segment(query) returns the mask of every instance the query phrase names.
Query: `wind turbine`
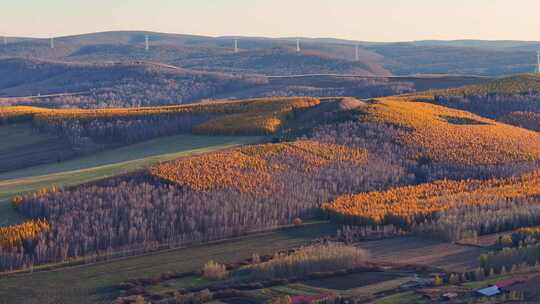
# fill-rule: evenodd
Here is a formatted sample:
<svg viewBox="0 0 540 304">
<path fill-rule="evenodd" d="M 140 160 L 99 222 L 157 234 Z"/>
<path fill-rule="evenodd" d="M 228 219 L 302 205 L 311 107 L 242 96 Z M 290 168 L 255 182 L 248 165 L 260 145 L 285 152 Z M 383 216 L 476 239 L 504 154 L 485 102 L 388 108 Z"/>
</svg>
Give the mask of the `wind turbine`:
<svg viewBox="0 0 540 304">
<path fill-rule="evenodd" d="M 300 39 L 296 39 L 296 52 L 300 52 L 301 51 L 300 44 Z"/>
<path fill-rule="evenodd" d="M 3 44 L 6 45 L 7 45 L 8 41 L 8 40 L 7 36 L 4 36 L 3 39 Z"/>
<path fill-rule="evenodd" d="M 537 65 L 538 63 L 537 69 L 537 73 L 540 73 L 540 51 L 537 51 Z"/>
<path fill-rule="evenodd" d="M 360 45 L 356 44 L 355 55 L 355 61 L 359 61 L 359 46 Z"/>
<path fill-rule="evenodd" d="M 234 39 L 234 53 L 238 53 L 239 52 L 238 43 L 238 39 Z"/>
<path fill-rule="evenodd" d="M 149 51 L 149 35 L 145 35 L 145 50 L 148 51 Z"/>
<path fill-rule="evenodd" d="M 55 48 L 54 37 L 51 37 L 50 40 L 50 48 L 53 49 Z"/>
</svg>

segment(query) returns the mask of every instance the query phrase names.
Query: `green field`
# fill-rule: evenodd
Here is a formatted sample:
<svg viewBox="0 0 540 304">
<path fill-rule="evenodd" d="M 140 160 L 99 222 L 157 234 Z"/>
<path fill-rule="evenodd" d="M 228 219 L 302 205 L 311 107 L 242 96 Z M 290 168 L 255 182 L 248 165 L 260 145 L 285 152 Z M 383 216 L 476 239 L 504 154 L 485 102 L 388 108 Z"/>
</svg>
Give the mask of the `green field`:
<svg viewBox="0 0 540 304">
<path fill-rule="evenodd" d="M 54 137 L 50 135 L 46 134 L 39 134 L 32 131 L 31 125 L 27 124 L 12 124 L 10 125 L 4 125 L 0 127 L 0 137 L 2 140 L 2 144 L 0 147 L 0 152 L 6 150 L 13 148 L 17 148 L 21 146 L 36 144 L 41 143 L 49 139 L 53 139 Z"/>
<path fill-rule="evenodd" d="M 56 163 L 63 160 L 75 157 L 76 153 L 68 141 L 49 134 L 35 132 L 31 124 L 26 123 L 22 124 L 0 125 L 0 136 L 1 140 L 0 149 L 0 174 L 25 168 L 51 163 Z"/>
<path fill-rule="evenodd" d="M 193 154 L 209 152 L 244 144 L 254 143 L 262 140 L 261 137 L 200 136 L 188 135 L 178 135 L 170 137 L 165 137 L 133 145 L 112 150 L 108 150 L 97 154 L 63 162 L 38 166 L 0 174 L 0 226 L 16 223 L 22 219 L 13 209 L 9 203 L 10 198 L 15 195 L 34 191 L 47 187 L 56 186 L 61 187 L 74 185 L 134 171 L 158 162 Z"/>
<path fill-rule="evenodd" d="M 248 236 L 222 242 L 197 246 L 108 262 L 62 269 L 51 271 L 20 275 L 0 279 L 0 304 L 15 303 L 41 304 L 56 303 L 110 303 L 112 299 L 119 295 L 116 285 L 128 279 L 143 278 L 157 275 L 169 271 L 191 271 L 200 269 L 209 260 L 233 262 L 249 258 L 253 253 L 266 254 L 271 254 L 279 250 L 303 245 L 313 239 L 326 235 L 335 234 L 336 227 L 326 223 L 316 223 L 297 228 L 291 228 Z"/>
</svg>

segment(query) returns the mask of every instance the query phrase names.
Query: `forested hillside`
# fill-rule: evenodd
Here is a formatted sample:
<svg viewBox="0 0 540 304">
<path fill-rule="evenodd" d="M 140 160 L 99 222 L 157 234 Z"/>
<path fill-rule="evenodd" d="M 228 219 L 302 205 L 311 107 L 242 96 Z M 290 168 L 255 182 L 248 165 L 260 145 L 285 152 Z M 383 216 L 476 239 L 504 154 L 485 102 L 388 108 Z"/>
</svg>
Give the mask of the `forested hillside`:
<svg viewBox="0 0 540 304">
<path fill-rule="evenodd" d="M 314 98 L 272 98 L 237 101 L 200 103 L 176 106 L 104 109 L 95 110 L 75 109 L 50 109 L 24 106 L 0 107 L 0 126 L 5 125 L 5 130 L 25 130 L 33 138 L 43 137 L 39 145 L 31 145 L 32 149 L 40 148 L 41 154 L 30 151 L 20 152 L 20 145 L 15 149 L 0 149 L 6 153 L 6 158 L 0 158 L 0 171 L 13 167 L 20 168 L 42 163 L 59 162 L 77 156 L 90 154 L 115 147 L 123 146 L 165 136 L 181 134 L 222 135 L 272 135 L 305 109 L 318 106 L 320 101 Z M 13 158 L 17 155 L 25 160 L 24 155 L 30 156 L 25 161 L 13 163 Z M 22 137 L 17 143 L 24 141 L 27 137 Z M 5 137 L 16 139 L 12 135 Z"/>
<path fill-rule="evenodd" d="M 524 74 L 501 79 L 483 84 L 467 86 L 461 88 L 436 91 L 432 93 L 435 103 L 450 107 L 462 109 L 484 116 L 500 120 L 504 122 L 534 130 L 540 130 L 540 120 L 537 118 L 540 113 L 540 74 Z"/>
<path fill-rule="evenodd" d="M 196 102 L 209 99 L 239 99 L 273 97 L 298 96 L 324 97 L 349 96 L 360 98 L 368 98 L 415 92 L 427 89 L 438 89 L 485 82 L 490 79 L 474 77 L 409 77 L 405 78 L 320 75 L 294 77 L 275 77 L 257 76 L 241 69 L 227 73 L 197 71 L 153 62 L 129 61 L 122 61 L 115 63 L 81 63 L 39 60 L 16 57 L 0 59 L 0 73 L 12 75 L 12 77 L 0 79 L 0 105 L 25 105 L 50 108 L 99 108 L 171 105 Z M 299 61 L 297 54 L 289 54 L 284 56 L 276 55 L 276 66 Z M 193 69 L 203 69 L 208 60 L 201 60 Z M 340 65 L 350 65 L 343 60 Z M 317 62 L 316 55 L 313 61 L 307 60 L 313 63 Z"/>
<path fill-rule="evenodd" d="M 292 223 L 296 218 L 311 219 L 320 215 L 320 206 L 337 198 L 331 210 L 341 210 L 340 197 L 363 192 L 384 191 L 390 188 L 433 181 L 434 189 L 439 189 L 440 179 L 494 179 L 485 185 L 481 182 L 448 182 L 449 191 L 468 192 L 478 191 L 488 196 L 486 203 L 495 204 L 499 201 L 484 189 L 497 193 L 523 182 L 518 188 L 526 192 L 515 193 L 516 204 L 535 196 L 535 174 L 519 179 L 515 177 L 538 169 L 540 157 L 540 137 L 538 133 L 503 124 L 465 112 L 412 101 L 403 98 L 393 97 L 373 100 L 369 103 L 310 99 L 288 99 L 262 100 L 178 107 L 155 108 L 156 114 L 168 109 L 171 113 L 227 113 L 233 109 L 238 112 L 215 118 L 197 128 L 198 132 L 234 132 L 251 130 L 274 135 L 279 143 L 269 143 L 185 158 L 161 164 L 135 174 L 65 189 L 48 189 L 35 194 L 15 198 L 13 204 L 20 212 L 33 219 L 46 219 L 51 228 L 37 236 L 20 235 L 3 248 L 3 269 L 18 268 L 27 263 L 57 262 L 76 256 L 122 250 L 149 250 L 160 246 L 212 240 Z M 436 212 L 457 212 L 459 197 L 452 192 L 435 202 L 430 200 L 416 209 L 399 205 L 407 212 L 402 219 L 400 214 L 385 214 L 379 205 L 364 206 L 369 214 L 374 213 L 377 221 L 411 231 L 409 216 L 416 217 L 423 231 L 436 224 L 427 221 Z M 55 119 L 102 122 L 109 118 L 156 115 L 149 111 L 126 110 L 65 112 L 50 111 L 34 114 L 34 120 L 53 127 Z M 335 107 L 335 114 L 318 117 L 319 123 L 308 128 L 292 123 L 320 107 L 330 114 L 328 106 Z M 26 248 L 21 245 L 29 238 L 36 240 L 36 247 Z M 281 134 L 297 134 L 298 138 L 288 136 L 280 138 Z M 289 132 L 277 132 L 282 128 L 290 128 Z"/>
<path fill-rule="evenodd" d="M 110 107 L 131 107 L 155 105 L 180 104 L 208 98 L 214 98 L 217 94 L 249 88 L 266 83 L 267 79 L 250 76 L 236 76 L 228 74 L 200 72 L 157 64 L 137 62 L 92 64 L 84 63 L 70 63 L 12 58 L 0 60 L 0 73 L 12 75 L 0 79 L 0 96 L 19 96 L 24 97 L 4 101 L 4 104 L 30 104 L 45 107 L 74 107 L 87 108 Z M 37 98 L 23 98 L 28 96 L 69 93 L 64 96 L 56 96 Z"/>
<path fill-rule="evenodd" d="M 523 41 L 510 42 L 476 41 L 424 41 L 405 43 L 374 43 L 332 39 L 318 39 L 300 38 L 302 49 L 300 54 L 295 54 L 296 38 L 275 39 L 251 37 L 211 37 L 147 32 L 124 32 L 107 32 L 55 38 L 55 49 L 49 48 L 49 39 L 14 39 L 5 47 L 0 49 L 0 57 L 18 56 L 69 61 L 102 62 L 107 61 L 152 61 L 171 64 L 181 67 L 192 68 L 200 65 L 206 70 L 221 72 L 244 72 L 268 75 L 288 75 L 306 73 L 327 73 L 372 75 L 461 74 L 495 76 L 532 72 L 534 68 L 535 51 L 538 47 L 538 43 Z M 150 35 L 151 52 L 146 52 L 144 48 L 145 35 Z M 239 38 L 240 54 L 234 54 L 234 41 Z M 359 45 L 359 60 L 355 62 L 355 47 Z"/>
</svg>

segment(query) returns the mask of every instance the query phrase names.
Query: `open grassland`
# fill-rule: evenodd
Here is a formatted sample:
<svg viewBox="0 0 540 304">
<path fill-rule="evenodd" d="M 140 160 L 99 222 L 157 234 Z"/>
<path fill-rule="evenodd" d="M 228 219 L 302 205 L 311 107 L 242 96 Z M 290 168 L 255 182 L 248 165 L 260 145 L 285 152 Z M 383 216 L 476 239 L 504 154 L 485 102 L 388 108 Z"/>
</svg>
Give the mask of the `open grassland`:
<svg viewBox="0 0 540 304">
<path fill-rule="evenodd" d="M 333 225 L 321 223 L 310 225 L 304 227 L 281 230 L 210 244 L 163 252 L 91 265 L 60 269 L 53 271 L 44 272 L 0 278 L 0 304 L 23 303 L 33 304 L 74 303 L 108 303 L 118 295 L 118 291 L 115 286 L 129 279 L 152 277 L 168 271 L 186 272 L 201 269 L 204 264 L 210 260 L 221 262 L 232 262 L 245 260 L 254 253 L 265 254 L 272 254 L 277 251 L 284 249 L 303 245 L 316 238 L 335 233 L 335 229 Z"/>
<path fill-rule="evenodd" d="M 316 238 L 335 233 L 335 226 L 324 223 L 317 223 L 298 228 L 292 228 L 243 237 L 216 243 L 154 253 L 147 255 L 94 264 L 12 276 L 0 279 L 0 303 L 108 303 L 120 294 L 115 287 L 126 280 L 155 277 L 167 272 L 184 272 L 198 270 L 209 260 L 225 263 L 239 262 L 251 257 L 251 253 L 271 254 L 279 250 L 303 245 Z M 357 246 L 370 252 L 370 261 L 377 263 L 425 265 L 429 267 L 439 267 L 452 271 L 463 271 L 477 267 L 478 256 L 485 251 L 479 248 L 456 245 L 413 237 L 408 237 L 358 243 Z M 334 289 L 366 299 L 372 299 L 374 293 L 398 288 L 402 284 L 411 280 L 410 273 L 356 273 L 340 278 L 319 279 L 285 286 L 273 287 L 271 290 L 279 294 L 300 295 L 310 295 L 310 291 L 318 293 Z M 195 277 L 189 277 L 163 285 L 159 284 L 148 288 L 153 292 L 162 293 L 179 288 L 198 286 L 204 286 L 209 282 Z M 343 286 L 340 282 L 347 282 Z"/>
<path fill-rule="evenodd" d="M 0 225 L 10 224 L 21 219 L 9 204 L 9 199 L 15 195 L 36 191 L 42 188 L 71 186 L 126 173 L 141 169 L 156 163 L 184 156 L 214 151 L 245 144 L 254 143 L 262 139 L 258 137 L 241 137 L 178 135 L 170 137 L 166 137 L 100 153 L 94 155 L 68 161 L 62 163 L 39 166 L 0 174 Z"/>
<path fill-rule="evenodd" d="M 441 162 L 452 162 L 464 165 L 489 165 L 514 162 L 535 161 L 540 159 L 540 133 L 504 124 L 463 111 L 421 102 L 413 102 L 407 97 L 390 97 L 379 99 L 369 106 L 365 117 L 367 121 L 395 126 L 404 130 L 403 134 L 398 140 L 408 146 L 418 150 L 418 156 Z"/>
</svg>

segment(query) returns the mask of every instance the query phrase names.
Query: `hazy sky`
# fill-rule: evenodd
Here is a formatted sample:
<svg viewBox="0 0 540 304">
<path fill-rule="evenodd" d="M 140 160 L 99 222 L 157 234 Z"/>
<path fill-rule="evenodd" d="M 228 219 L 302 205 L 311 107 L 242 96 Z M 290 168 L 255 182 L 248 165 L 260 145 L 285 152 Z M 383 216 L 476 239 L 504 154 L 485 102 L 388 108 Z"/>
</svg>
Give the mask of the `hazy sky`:
<svg viewBox="0 0 540 304">
<path fill-rule="evenodd" d="M 370 41 L 402 41 L 426 39 L 495 39 L 540 40 L 540 0 L 0 0 L 0 35 L 44 37 L 112 30 L 145 30 L 176 33 L 209 35 L 213 36 L 228 35 L 283 37 L 288 36 L 331 37 Z"/>
</svg>

